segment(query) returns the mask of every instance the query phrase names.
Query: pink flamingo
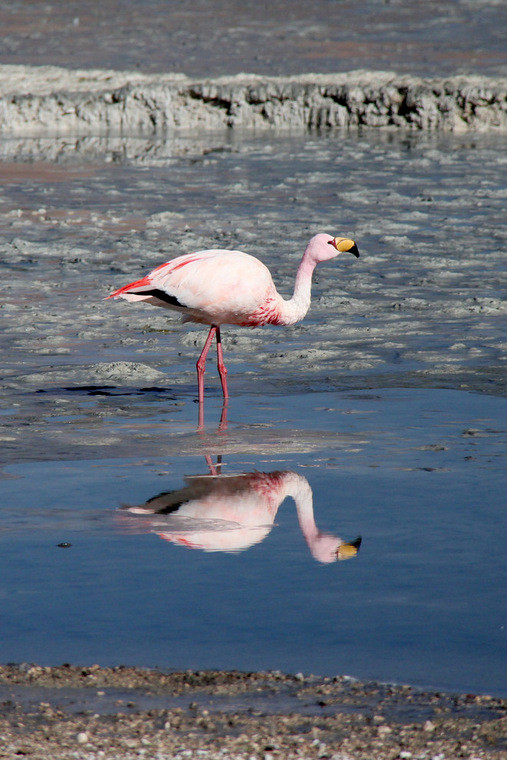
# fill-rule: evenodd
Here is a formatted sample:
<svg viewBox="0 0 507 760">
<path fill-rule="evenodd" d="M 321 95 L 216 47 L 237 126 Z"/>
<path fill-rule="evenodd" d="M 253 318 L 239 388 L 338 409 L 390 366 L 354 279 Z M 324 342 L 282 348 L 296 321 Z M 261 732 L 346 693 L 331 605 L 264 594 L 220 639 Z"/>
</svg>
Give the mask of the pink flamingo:
<svg viewBox="0 0 507 760">
<path fill-rule="evenodd" d="M 240 251 L 216 249 L 199 251 L 178 257 L 158 267 L 141 279 L 119 288 L 107 298 L 119 297 L 129 301 L 141 301 L 180 312 L 184 321 L 210 325 L 210 330 L 197 363 L 198 391 L 200 411 L 204 400 L 204 377 L 206 357 L 214 337 L 217 345 L 217 365 L 222 387 L 225 406 L 228 398 L 227 370 L 224 364 L 220 330 L 222 323 L 254 327 L 267 324 L 280 325 L 291 325 L 303 319 L 310 307 L 312 274 L 318 263 L 334 258 L 344 251 L 359 257 L 359 252 L 353 240 L 321 233 L 314 236 L 308 243 L 297 272 L 293 297 L 285 301 L 277 292 L 268 268 L 257 258 Z"/>
<path fill-rule="evenodd" d="M 158 534 L 161 538 L 176 544 L 209 552 L 237 552 L 242 551 L 262 541 L 272 529 L 278 509 L 286 497 L 291 497 L 295 503 L 300 527 L 312 555 L 320 563 L 328 563 L 355 557 L 362 541 L 360 537 L 351 542 L 345 542 L 337 536 L 320 531 L 314 519 L 312 488 L 305 477 L 292 471 L 278 471 L 269 473 L 255 472 L 236 475 L 209 475 L 185 477 L 186 486 L 175 491 L 159 494 L 141 505 L 122 507 L 123 513 L 127 512 L 139 519 L 144 530 Z"/>
</svg>

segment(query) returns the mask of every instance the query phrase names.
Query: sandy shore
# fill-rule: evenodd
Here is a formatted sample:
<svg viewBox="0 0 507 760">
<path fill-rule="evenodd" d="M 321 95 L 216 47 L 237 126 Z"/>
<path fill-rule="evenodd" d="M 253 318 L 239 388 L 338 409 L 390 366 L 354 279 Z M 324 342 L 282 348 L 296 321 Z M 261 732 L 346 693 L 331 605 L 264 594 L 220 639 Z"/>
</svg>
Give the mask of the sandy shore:
<svg viewBox="0 0 507 760">
<path fill-rule="evenodd" d="M 325 678 L 285 675 L 280 673 L 200 672 L 169 673 L 122 667 L 115 668 L 25 665 L 0 667 L 0 713 L 1 759 L 13 757 L 102 759 L 117 758 L 227 758 L 240 760 L 286 758 L 328 758 L 332 760 L 403 759 L 505 758 L 505 700 L 483 695 L 456 695 L 420 691 L 411 687 L 361 682 L 345 677 Z"/>
</svg>

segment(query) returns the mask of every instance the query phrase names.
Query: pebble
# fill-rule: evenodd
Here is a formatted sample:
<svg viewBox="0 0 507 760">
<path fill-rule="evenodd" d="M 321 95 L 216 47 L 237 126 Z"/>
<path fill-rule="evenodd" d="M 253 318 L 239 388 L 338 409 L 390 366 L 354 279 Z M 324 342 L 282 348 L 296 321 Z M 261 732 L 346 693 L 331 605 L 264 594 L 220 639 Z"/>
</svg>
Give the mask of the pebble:
<svg viewBox="0 0 507 760">
<path fill-rule="evenodd" d="M 499 752 L 485 750 L 480 737 L 470 736 L 465 744 L 458 738 L 469 725 L 469 695 L 457 695 L 455 704 L 445 695 L 411 693 L 411 710 L 424 710 L 424 716 L 414 722 L 387 724 L 392 718 L 390 710 L 402 710 L 407 703 L 400 697 L 407 691 L 396 687 L 386 688 L 385 693 L 377 687 L 355 683 L 352 701 L 365 706 L 359 716 L 320 718 L 318 728 L 306 717 L 292 713 L 275 718 L 260 714 L 236 715 L 235 728 L 230 729 L 229 716 L 211 713 L 219 731 L 194 731 L 197 716 L 189 714 L 186 708 L 176 708 L 168 714 L 165 708 L 158 708 L 139 715 L 118 713 L 115 733 L 102 732 L 111 722 L 104 716 L 55 714 L 50 736 L 45 724 L 32 734 L 19 737 L 20 719 L 26 715 L 16 710 L 0 716 L 0 747 L 8 758 L 23 755 L 48 760 L 115 760 L 119 757 L 129 760 L 169 760 L 268 760 L 316 758 L 331 760 L 355 760 L 366 757 L 380 760 L 449 760 L 456 756 L 456 745 L 467 760 L 493 759 Z M 153 672 L 148 680 L 146 671 L 102 669 L 100 673 L 100 686 L 127 688 L 127 684 L 141 689 L 141 684 L 171 687 L 172 679 L 185 705 L 200 698 L 202 685 L 196 676 L 195 690 L 183 692 L 180 673 L 170 677 Z M 501 735 L 501 710 L 505 702 L 491 697 L 478 715 L 476 728 L 487 724 L 491 737 L 498 740 Z M 51 683 L 59 675 L 60 685 L 88 682 L 90 669 L 63 667 L 50 669 Z M 258 695 L 258 677 L 246 678 L 231 674 L 228 684 L 232 695 L 241 693 L 246 700 L 248 694 Z M 0 666 L 0 676 L 8 683 L 24 683 L 33 688 L 33 675 L 29 674 L 30 667 Z M 317 699 L 327 682 L 315 680 L 313 691 L 305 692 L 305 699 Z M 38 678 L 39 683 L 49 683 L 47 670 L 42 668 Z M 430 706 L 437 718 L 436 723 L 426 717 Z M 209 710 L 199 709 L 198 718 L 209 718 Z M 347 704 L 351 704 L 341 686 L 338 690 Z M 373 711 L 370 699 L 381 700 Z M 162 726 L 174 729 L 165 734 L 160 730 Z M 69 751 L 68 737 L 74 744 L 74 751 Z M 434 740 L 432 731 L 438 732 L 438 745 Z M 455 715 L 447 715 L 450 704 Z M 42 702 L 40 706 L 46 708 L 51 702 Z M 224 684 L 228 681 L 222 673 Z"/>
</svg>

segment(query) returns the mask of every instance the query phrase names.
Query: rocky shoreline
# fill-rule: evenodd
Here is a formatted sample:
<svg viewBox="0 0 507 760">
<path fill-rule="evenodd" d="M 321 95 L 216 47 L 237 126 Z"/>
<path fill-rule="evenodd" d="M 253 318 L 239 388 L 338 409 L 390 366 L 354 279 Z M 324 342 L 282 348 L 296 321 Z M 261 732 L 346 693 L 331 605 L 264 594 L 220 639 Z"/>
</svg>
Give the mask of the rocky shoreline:
<svg viewBox="0 0 507 760">
<path fill-rule="evenodd" d="M 206 80 L 190 78 L 182 74 L 146 74 L 105 70 L 73 70 L 52 66 L 2 65 L 0 69 L 0 134 L 4 136 L 34 135 L 164 135 L 177 130 L 196 130 L 243 129 L 259 131 L 288 130 L 297 134 L 310 129 L 360 127 L 403 128 L 413 130 L 454 132 L 477 131 L 505 131 L 507 127 L 507 81 L 503 78 L 458 75 L 446 78 L 424 78 L 390 72 L 360 71 L 333 74 L 312 74 L 292 76 L 266 76 L 242 74 Z"/>
<path fill-rule="evenodd" d="M 389 759 L 447 760 L 451 758 L 501 758 L 505 749 L 505 700 L 487 695 L 455 695 L 403 686 L 361 682 L 348 677 L 322 678 L 273 672 L 251 673 L 211 671 L 169 673 L 128 667 L 46 667 L 25 664 L 0 666 L 0 758 L 26 757 L 59 759 L 153 758 L 159 760 L 191 758 L 243 760 L 265 759 L 328 758 L 332 760 Z"/>
</svg>

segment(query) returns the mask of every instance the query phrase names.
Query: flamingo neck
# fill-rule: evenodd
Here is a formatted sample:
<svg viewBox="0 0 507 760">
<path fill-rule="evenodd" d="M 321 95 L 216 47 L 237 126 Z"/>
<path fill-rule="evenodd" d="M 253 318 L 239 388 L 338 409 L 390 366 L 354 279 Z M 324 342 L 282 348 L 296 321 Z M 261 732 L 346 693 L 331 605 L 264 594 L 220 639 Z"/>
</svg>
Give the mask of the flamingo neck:
<svg viewBox="0 0 507 760">
<path fill-rule="evenodd" d="M 293 296 L 288 300 L 280 299 L 279 312 L 279 324 L 283 324 L 290 325 L 302 320 L 309 310 L 311 299 L 312 276 L 317 262 L 305 252 L 298 269 L 296 277 Z"/>
<path fill-rule="evenodd" d="M 292 497 L 295 501 L 299 524 L 303 535 L 313 557 L 318 561 L 326 564 L 338 560 L 338 548 L 343 542 L 339 537 L 326 533 L 321 532 L 315 522 L 313 507 L 313 496 L 311 488 L 305 477 L 290 472 L 285 474 L 284 485 L 285 495 Z"/>
<path fill-rule="evenodd" d="M 284 497 L 290 496 L 295 502 L 299 523 L 304 536 L 308 544 L 311 545 L 314 539 L 320 534 L 315 522 L 313 507 L 313 495 L 312 490 L 306 478 L 293 472 L 286 472 L 284 475 Z"/>
<path fill-rule="evenodd" d="M 313 494 L 310 486 L 307 480 L 299 476 L 294 473 L 292 478 L 286 486 L 287 490 L 287 494 L 293 498 L 295 503 L 300 526 L 306 541 L 310 548 L 315 538 L 320 534 L 315 522 L 313 507 Z"/>
</svg>

